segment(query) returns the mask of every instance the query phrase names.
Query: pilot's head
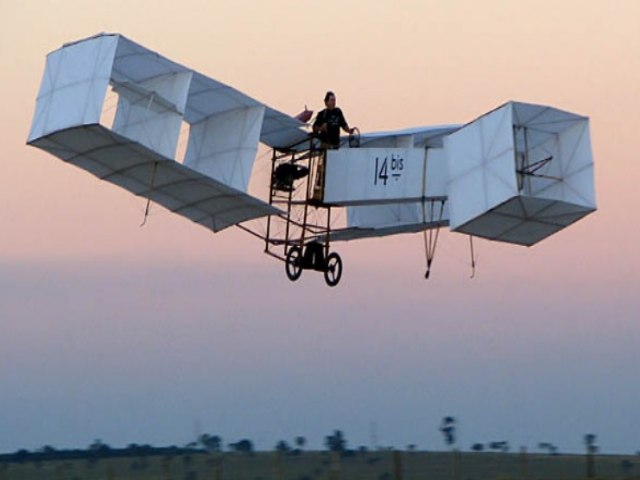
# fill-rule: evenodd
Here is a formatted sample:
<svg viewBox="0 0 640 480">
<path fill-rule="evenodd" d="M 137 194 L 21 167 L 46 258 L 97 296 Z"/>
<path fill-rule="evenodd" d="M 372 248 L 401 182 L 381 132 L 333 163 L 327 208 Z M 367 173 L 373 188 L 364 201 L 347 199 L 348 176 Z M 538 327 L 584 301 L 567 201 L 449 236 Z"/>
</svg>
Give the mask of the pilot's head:
<svg viewBox="0 0 640 480">
<path fill-rule="evenodd" d="M 332 91 L 328 91 L 325 95 L 324 100 L 325 105 L 328 109 L 332 109 L 335 108 L 336 104 L 336 99 L 335 95 Z"/>
</svg>

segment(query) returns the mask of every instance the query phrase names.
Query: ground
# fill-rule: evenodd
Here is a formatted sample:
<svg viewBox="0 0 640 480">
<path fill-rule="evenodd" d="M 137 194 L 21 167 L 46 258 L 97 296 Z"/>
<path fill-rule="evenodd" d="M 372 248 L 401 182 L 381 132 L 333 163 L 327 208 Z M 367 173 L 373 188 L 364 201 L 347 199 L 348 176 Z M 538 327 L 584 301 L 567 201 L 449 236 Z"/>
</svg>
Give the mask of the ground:
<svg viewBox="0 0 640 480">
<path fill-rule="evenodd" d="M 260 452 L 252 454 L 236 453 L 213 454 L 197 453 L 186 455 L 106 458 L 97 460 L 60 460 L 44 462 L 0 463 L 0 480 L 80 480 L 252 480 L 444 480 L 505 480 L 512 479 L 559 480 L 584 479 L 586 470 L 584 455 L 551 455 L 510 453 L 459 453 L 457 459 L 457 468 L 452 467 L 453 454 L 446 452 L 407 452 L 377 451 L 354 454 L 343 458 L 324 452 L 303 452 L 297 455 Z M 640 456 L 600 455 L 595 458 L 597 479 L 640 479 Z"/>
</svg>

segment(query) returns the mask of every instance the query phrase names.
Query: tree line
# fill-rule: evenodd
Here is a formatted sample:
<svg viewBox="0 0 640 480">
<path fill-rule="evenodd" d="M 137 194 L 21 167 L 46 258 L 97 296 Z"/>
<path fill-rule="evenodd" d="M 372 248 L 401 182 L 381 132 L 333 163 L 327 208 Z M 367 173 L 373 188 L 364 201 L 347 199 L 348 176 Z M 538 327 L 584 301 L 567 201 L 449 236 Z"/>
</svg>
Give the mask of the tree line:
<svg viewBox="0 0 640 480">
<path fill-rule="evenodd" d="M 114 448 L 99 440 L 95 440 L 85 449 L 59 449 L 46 445 L 34 451 L 21 449 L 13 453 L 0 454 L 0 462 L 16 462 L 85 459 L 92 461 L 102 458 L 125 457 L 142 457 L 154 455 L 170 456 L 197 453 L 231 452 L 249 454 L 253 454 L 255 450 L 254 442 L 247 438 L 225 444 L 219 435 L 202 434 L 195 440 L 183 446 L 155 447 L 148 444 L 130 444 L 124 448 Z M 344 432 L 337 429 L 324 437 L 324 446 L 327 451 L 336 452 L 345 457 L 368 451 L 368 447 L 349 448 Z M 442 419 L 439 428 L 446 446 L 453 451 L 458 448 L 458 422 L 455 417 L 447 416 Z M 300 455 L 307 444 L 307 439 L 303 436 L 297 436 L 292 441 L 278 440 L 272 450 L 288 455 Z M 510 451 L 510 444 L 505 439 L 483 443 L 473 443 L 469 449 L 474 452 L 492 451 L 506 453 Z M 584 440 L 587 454 L 592 457 L 598 450 L 595 434 L 586 434 Z M 539 442 L 537 446 L 539 451 L 552 455 L 559 455 L 558 447 L 550 442 Z M 416 451 L 416 445 L 412 444 L 406 447 L 408 452 Z M 380 450 L 393 450 L 393 447 L 377 449 Z"/>
</svg>

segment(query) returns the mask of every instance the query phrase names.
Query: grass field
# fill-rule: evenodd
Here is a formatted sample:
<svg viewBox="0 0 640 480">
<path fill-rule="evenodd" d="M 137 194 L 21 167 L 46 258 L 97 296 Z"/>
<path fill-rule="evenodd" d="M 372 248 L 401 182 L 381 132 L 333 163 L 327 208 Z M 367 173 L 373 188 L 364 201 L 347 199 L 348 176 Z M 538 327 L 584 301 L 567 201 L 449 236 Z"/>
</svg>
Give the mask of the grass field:
<svg viewBox="0 0 640 480">
<path fill-rule="evenodd" d="M 60 460 L 44 462 L 0 463 L 0 480 L 167 480 L 419 480 L 486 480 L 529 479 L 569 480 L 585 478 L 585 457 L 581 455 L 556 455 L 505 453 L 460 453 L 454 470 L 451 452 L 404 452 L 395 454 L 389 451 L 357 453 L 350 457 L 340 458 L 327 452 L 304 452 L 299 455 L 278 454 L 273 452 L 208 454 L 203 453 L 169 456 L 124 457 L 95 460 Z M 600 455 L 595 460 L 597 479 L 640 479 L 640 456 Z"/>
</svg>

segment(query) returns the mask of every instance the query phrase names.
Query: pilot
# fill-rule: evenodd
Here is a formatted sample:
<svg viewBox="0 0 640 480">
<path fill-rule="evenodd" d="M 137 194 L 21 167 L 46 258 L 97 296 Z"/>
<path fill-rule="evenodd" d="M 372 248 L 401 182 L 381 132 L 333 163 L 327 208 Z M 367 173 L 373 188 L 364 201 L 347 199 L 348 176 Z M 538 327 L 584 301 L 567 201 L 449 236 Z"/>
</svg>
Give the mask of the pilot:
<svg viewBox="0 0 640 480">
<path fill-rule="evenodd" d="M 355 129 L 349 127 L 343 114 L 340 108 L 336 107 L 336 99 L 335 95 L 332 91 L 328 91 L 325 96 L 324 101 L 326 108 L 318 113 L 313 125 L 313 132 L 317 134 L 322 143 L 323 148 L 338 149 L 340 141 L 340 128 L 349 134 L 353 134 Z"/>
</svg>

